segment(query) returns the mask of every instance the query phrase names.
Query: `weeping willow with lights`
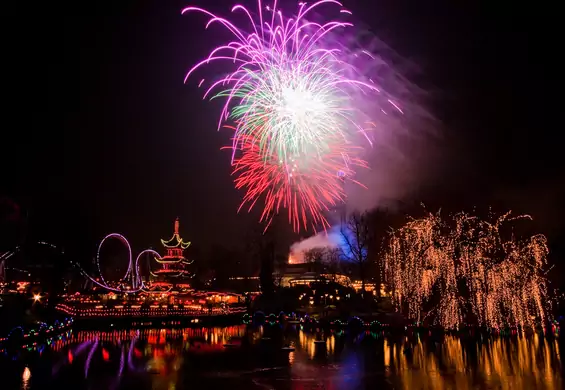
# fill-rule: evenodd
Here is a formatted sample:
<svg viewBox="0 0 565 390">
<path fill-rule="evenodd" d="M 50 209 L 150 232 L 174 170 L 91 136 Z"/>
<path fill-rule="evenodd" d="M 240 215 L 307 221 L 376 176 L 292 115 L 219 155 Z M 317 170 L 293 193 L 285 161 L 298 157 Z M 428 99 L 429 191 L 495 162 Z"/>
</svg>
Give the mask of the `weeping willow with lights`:
<svg viewBox="0 0 565 390">
<path fill-rule="evenodd" d="M 451 330 L 465 323 L 471 323 L 490 328 L 515 327 L 531 327 L 548 317 L 550 303 L 544 269 L 547 263 L 548 248 L 546 237 L 540 234 L 518 239 L 514 226 L 518 220 L 531 220 L 530 216 L 525 215 L 513 217 L 510 212 L 500 215 L 490 214 L 486 220 L 462 211 L 445 218 L 439 213 L 429 213 L 423 218 L 411 220 L 401 228 L 392 232 L 387 250 L 384 257 L 384 273 L 392 291 L 392 298 L 397 308 L 416 321 L 432 323 Z"/>
</svg>

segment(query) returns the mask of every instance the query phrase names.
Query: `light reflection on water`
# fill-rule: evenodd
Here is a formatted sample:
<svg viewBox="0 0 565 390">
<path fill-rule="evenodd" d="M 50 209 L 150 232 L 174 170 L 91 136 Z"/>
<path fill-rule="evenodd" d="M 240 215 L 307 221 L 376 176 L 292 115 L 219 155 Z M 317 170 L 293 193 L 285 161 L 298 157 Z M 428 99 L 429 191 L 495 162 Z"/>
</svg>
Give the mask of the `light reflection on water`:
<svg viewBox="0 0 565 390">
<path fill-rule="evenodd" d="M 72 383 L 75 389 L 184 389 L 229 387 L 233 390 L 258 388 L 291 389 L 319 388 L 330 389 L 380 388 L 441 390 L 446 389 L 563 389 L 558 341 L 538 336 L 503 338 L 488 337 L 472 341 L 450 336 L 435 340 L 416 336 L 392 338 L 369 332 L 354 336 L 342 332 L 308 333 L 293 327 L 282 330 L 277 327 L 252 330 L 242 326 L 209 329 L 137 330 L 106 332 L 77 332 L 66 340 L 60 340 L 51 345 L 49 351 L 36 362 L 36 367 L 50 366 L 50 378 L 43 377 L 44 384 L 50 381 L 57 385 Z M 30 389 L 43 388 L 38 382 L 33 367 L 27 369 L 21 377 L 20 388 L 30 388 L 31 373 L 35 378 Z M 296 348 L 291 352 L 280 350 L 284 345 Z M 323 387 L 310 387 L 316 383 Z"/>
<path fill-rule="evenodd" d="M 22 376 L 22 384 L 21 386 L 22 390 L 26 390 L 30 388 L 30 384 L 31 372 L 29 368 L 27 367 L 25 367 Z"/>
<path fill-rule="evenodd" d="M 481 387 L 503 389 L 562 389 L 561 367 L 558 340 L 550 340 L 535 335 L 529 338 L 517 337 L 512 339 L 500 338 L 489 339 L 482 344 L 474 343 L 466 345 L 461 339 L 454 337 L 446 337 L 435 353 L 430 353 L 420 338 L 407 354 L 402 344 L 392 344 L 386 339 L 384 343 L 385 364 L 400 376 L 398 385 L 405 389 L 425 388 L 430 389 L 451 389 L 466 390 Z"/>
</svg>

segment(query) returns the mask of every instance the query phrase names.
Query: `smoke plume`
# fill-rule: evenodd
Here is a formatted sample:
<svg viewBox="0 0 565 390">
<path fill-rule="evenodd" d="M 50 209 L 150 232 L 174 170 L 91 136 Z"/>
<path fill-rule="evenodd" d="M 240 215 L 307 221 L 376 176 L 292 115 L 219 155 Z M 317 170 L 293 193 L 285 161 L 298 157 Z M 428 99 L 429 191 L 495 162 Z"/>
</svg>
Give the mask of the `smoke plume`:
<svg viewBox="0 0 565 390">
<path fill-rule="evenodd" d="M 428 91 L 414 82 L 421 74 L 420 69 L 414 64 L 406 60 L 366 29 L 360 28 L 358 24 L 356 30 L 362 33 L 350 36 L 338 35 L 332 37 L 337 45 L 343 45 L 345 53 L 353 53 L 346 60 L 358 70 L 356 77 L 363 77 L 365 81 L 379 86 L 380 95 L 369 99 L 365 96 L 359 96 L 358 102 L 363 112 L 367 112 L 371 122 L 370 130 L 367 134 L 371 145 L 366 147 L 364 158 L 369 164 L 370 169 L 360 169 L 356 172 L 355 177 L 345 178 L 345 191 L 347 196 L 344 210 L 346 215 L 355 211 L 361 212 L 383 207 L 394 208 L 396 204 L 414 197 L 420 186 L 430 180 L 439 170 L 441 161 L 439 129 L 438 122 L 427 108 L 430 95 Z M 314 248 L 325 247 L 338 247 L 340 242 L 340 226 L 336 223 L 330 231 L 320 233 L 292 245 L 290 249 L 294 259 L 298 260 L 299 254 Z"/>
<path fill-rule="evenodd" d="M 294 263 L 301 263 L 305 261 L 304 254 L 310 250 L 320 248 L 335 248 L 339 247 L 340 237 L 339 225 L 326 232 L 322 232 L 306 239 L 295 243 L 290 247 L 290 254 L 292 257 Z"/>
</svg>

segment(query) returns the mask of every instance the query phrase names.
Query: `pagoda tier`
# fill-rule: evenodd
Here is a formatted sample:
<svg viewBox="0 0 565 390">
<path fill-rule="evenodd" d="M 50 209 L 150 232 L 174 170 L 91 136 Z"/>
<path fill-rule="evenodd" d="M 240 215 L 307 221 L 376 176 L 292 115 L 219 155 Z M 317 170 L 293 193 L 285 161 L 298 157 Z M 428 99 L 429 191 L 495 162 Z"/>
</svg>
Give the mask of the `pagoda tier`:
<svg viewBox="0 0 565 390">
<path fill-rule="evenodd" d="M 174 234 L 169 240 L 165 240 L 161 239 L 162 245 L 166 248 L 167 252 L 167 256 L 182 256 L 182 252 L 190 246 L 191 242 L 184 242 L 180 236 L 179 231 L 180 223 L 178 218 L 176 218 L 174 226 Z"/>
<path fill-rule="evenodd" d="M 168 286 L 174 290 L 177 288 L 181 289 L 185 289 L 190 286 L 189 281 L 193 276 L 189 269 L 190 264 L 194 261 L 187 260 L 184 256 L 184 250 L 190 246 L 190 242 L 186 242 L 179 236 L 179 220 L 177 218 L 174 224 L 174 232 L 172 237 L 168 240 L 160 240 L 165 248 L 165 256 L 158 258 L 153 258 L 157 265 L 156 269 L 151 271 L 152 281 L 152 285 L 163 287 Z"/>
</svg>

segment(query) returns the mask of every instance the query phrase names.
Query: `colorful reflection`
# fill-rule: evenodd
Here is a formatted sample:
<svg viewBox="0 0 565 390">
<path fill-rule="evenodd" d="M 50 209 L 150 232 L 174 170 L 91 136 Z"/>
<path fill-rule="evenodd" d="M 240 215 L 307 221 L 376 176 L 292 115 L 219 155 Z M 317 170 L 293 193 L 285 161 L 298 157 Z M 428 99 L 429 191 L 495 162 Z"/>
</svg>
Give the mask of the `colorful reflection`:
<svg viewBox="0 0 565 390">
<path fill-rule="evenodd" d="M 150 375 L 152 389 L 174 389 L 179 379 L 179 372 L 184 362 L 183 353 L 188 352 L 197 354 L 222 352 L 225 345 L 235 338 L 245 336 L 245 327 L 241 326 L 218 328 L 161 329 L 125 330 L 107 332 L 95 331 L 81 331 L 65 339 L 59 340 L 51 345 L 51 350 L 57 353 L 57 361 L 53 366 L 53 377 L 68 375 L 70 369 L 81 367 L 84 379 L 90 383 L 94 383 L 95 388 L 119 388 L 123 374 L 134 375 Z M 102 369 L 104 373 L 103 379 L 96 376 Z"/>
<path fill-rule="evenodd" d="M 472 338 L 418 336 L 417 335 L 389 337 L 383 333 L 367 332 L 356 334 L 340 331 L 305 332 L 298 327 L 269 326 L 257 328 L 235 326 L 220 328 L 152 329 L 110 331 L 82 331 L 72 333 L 52 343 L 44 354 L 45 364 L 52 369 L 52 379 L 66 378 L 78 389 L 142 389 L 230 388 L 230 390 L 262 388 L 293 390 L 316 388 L 333 389 L 376 388 L 448 390 L 495 389 L 509 390 L 562 389 L 564 384 L 561 374 L 562 366 L 559 347 L 557 340 L 536 335 L 527 337 L 478 337 Z M 20 373 L 21 388 L 32 389 L 41 372 L 41 367 L 27 366 Z M 140 385 L 132 386 L 136 379 Z"/>
<path fill-rule="evenodd" d="M 25 367 L 22 376 L 22 382 L 21 389 L 24 390 L 28 390 L 30 387 L 31 372 L 29 368 L 30 367 Z"/>
<path fill-rule="evenodd" d="M 489 338 L 465 344 L 464 340 L 454 337 L 446 337 L 441 343 L 418 340 L 415 344 L 383 340 L 384 365 L 390 368 L 390 376 L 397 378 L 392 382 L 403 389 L 411 389 L 424 388 L 432 390 L 456 389 L 461 390 L 476 389 L 478 383 L 487 388 L 505 389 L 562 389 L 561 364 L 558 340 L 549 340 L 537 335 L 530 337 L 498 338 Z"/>
<path fill-rule="evenodd" d="M 467 340 L 456 337 L 445 337 L 440 340 L 415 337 L 390 338 L 385 335 L 367 332 L 353 337 L 334 332 L 313 334 L 298 330 L 296 337 L 296 350 L 289 355 L 290 379 L 296 382 L 321 381 L 326 388 L 344 389 L 361 385 L 390 383 L 393 388 L 411 390 L 416 389 L 445 390 L 449 389 L 466 390 L 481 388 L 508 390 L 513 389 L 562 389 L 564 385 L 561 373 L 562 367 L 558 339 L 549 339 L 536 335 L 528 337 L 489 337 Z M 302 388 L 298 385 L 290 388 L 297 389 Z"/>
</svg>

